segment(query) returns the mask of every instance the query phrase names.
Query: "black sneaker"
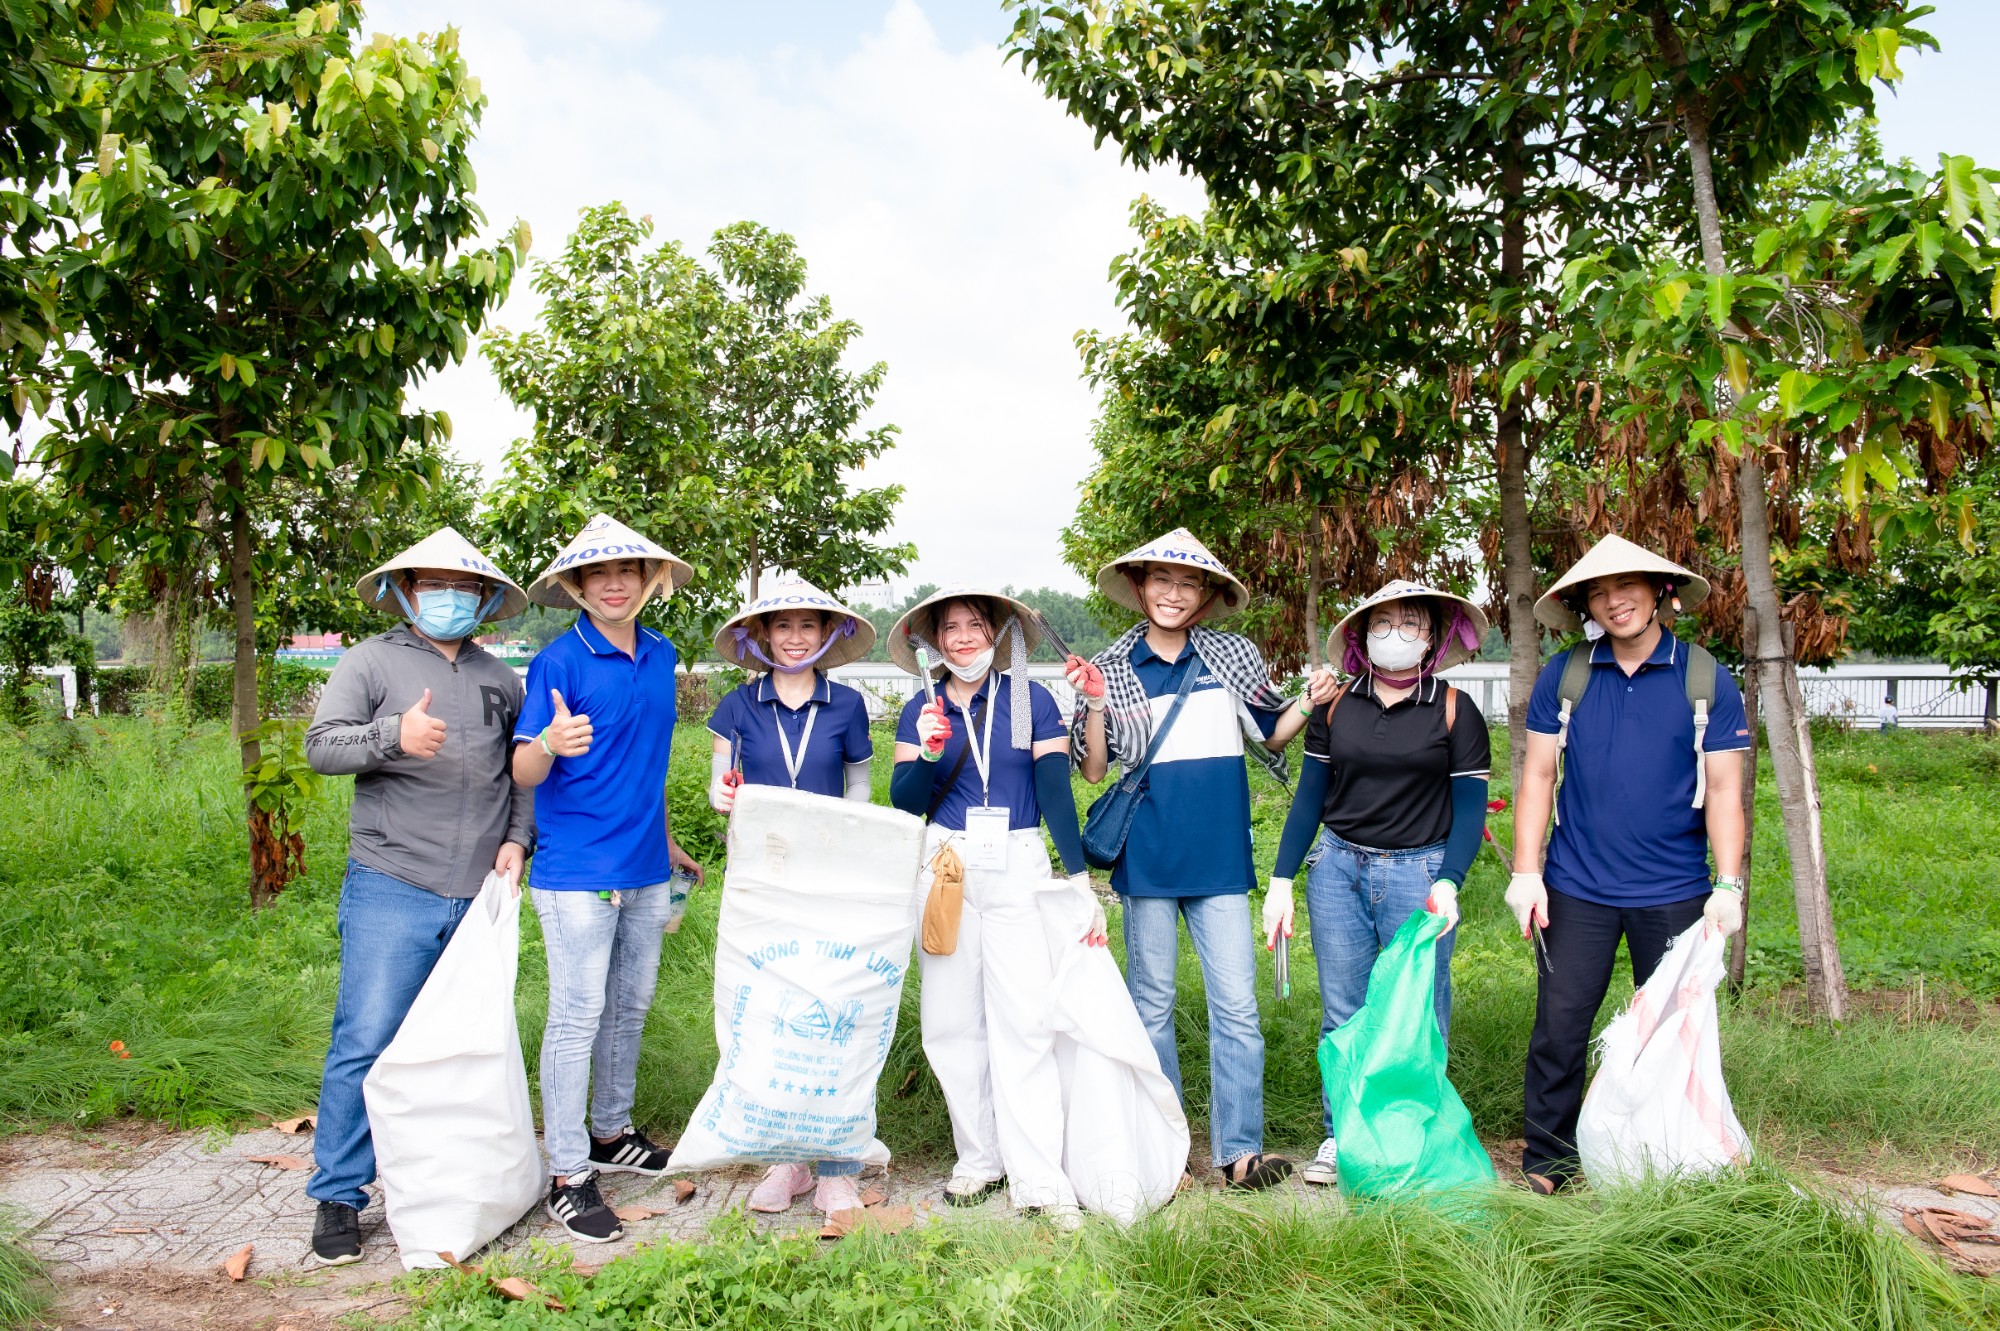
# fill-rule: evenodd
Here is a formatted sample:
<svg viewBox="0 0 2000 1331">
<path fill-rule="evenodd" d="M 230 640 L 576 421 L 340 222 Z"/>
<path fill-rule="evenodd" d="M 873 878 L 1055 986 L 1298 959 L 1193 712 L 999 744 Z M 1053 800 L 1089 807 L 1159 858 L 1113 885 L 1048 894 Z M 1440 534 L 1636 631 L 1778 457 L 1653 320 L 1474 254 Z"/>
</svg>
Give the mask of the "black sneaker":
<svg viewBox="0 0 2000 1331">
<path fill-rule="evenodd" d="M 586 1170 L 568 1176 L 567 1184 L 552 1184 L 546 1208 L 549 1215 L 559 1223 L 576 1239 L 587 1242 L 600 1243 L 616 1241 L 623 1236 L 622 1225 L 615 1213 L 605 1204 L 598 1187 L 596 1170 Z"/>
<path fill-rule="evenodd" d="M 642 1132 L 629 1127 L 620 1137 L 609 1143 L 598 1142 L 594 1137 L 590 1140 L 589 1159 L 600 1173 L 623 1172 L 652 1176 L 662 1175 L 668 1166 L 670 1152 L 655 1145 Z"/>
<path fill-rule="evenodd" d="M 312 1249 L 319 1262 L 328 1265 L 341 1265 L 360 1261 L 362 1254 L 358 1211 L 353 1207 L 333 1201 L 319 1201 L 312 1236 Z"/>
</svg>

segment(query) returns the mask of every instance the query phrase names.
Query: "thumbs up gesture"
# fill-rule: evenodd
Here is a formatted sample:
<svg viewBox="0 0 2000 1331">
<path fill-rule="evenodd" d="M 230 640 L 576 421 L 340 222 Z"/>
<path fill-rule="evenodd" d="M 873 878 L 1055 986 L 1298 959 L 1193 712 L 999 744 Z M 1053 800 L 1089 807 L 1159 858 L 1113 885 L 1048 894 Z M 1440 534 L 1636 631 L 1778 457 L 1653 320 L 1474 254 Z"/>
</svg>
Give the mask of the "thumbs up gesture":
<svg viewBox="0 0 2000 1331">
<path fill-rule="evenodd" d="M 590 717 L 586 714 L 572 714 L 559 690 L 551 688 L 554 715 L 544 733 L 547 746 L 557 757 L 576 757 L 588 752 L 592 744 L 593 728 Z"/>
<path fill-rule="evenodd" d="M 400 726 L 400 746 L 404 753 L 427 761 L 435 756 L 444 742 L 447 728 L 445 723 L 428 712 L 432 697 L 430 689 L 425 689 L 420 699 L 402 714 Z"/>
</svg>

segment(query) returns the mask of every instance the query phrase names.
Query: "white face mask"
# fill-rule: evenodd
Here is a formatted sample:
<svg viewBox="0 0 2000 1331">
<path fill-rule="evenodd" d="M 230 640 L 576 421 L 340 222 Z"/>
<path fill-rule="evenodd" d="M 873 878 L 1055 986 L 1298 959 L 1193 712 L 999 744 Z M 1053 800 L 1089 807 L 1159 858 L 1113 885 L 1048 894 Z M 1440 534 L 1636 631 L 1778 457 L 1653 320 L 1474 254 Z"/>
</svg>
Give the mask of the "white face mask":
<svg viewBox="0 0 2000 1331">
<path fill-rule="evenodd" d="M 990 646 L 964 665 L 957 664 L 946 657 L 944 663 L 953 675 L 963 682 L 975 683 L 983 678 L 990 671 L 995 655 L 995 649 Z"/>
<path fill-rule="evenodd" d="M 1367 651 L 1370 661 L 1377 667 L 1386 671 L 1400 673 L 1417 666 L 1428 652 L 1430 644 L 1422 637 L 1412 640 L 1404 638 L 1393 629 L 1385 629 L 1378 632 L 1370 632 L 1367 637 Z"/>
</svg>

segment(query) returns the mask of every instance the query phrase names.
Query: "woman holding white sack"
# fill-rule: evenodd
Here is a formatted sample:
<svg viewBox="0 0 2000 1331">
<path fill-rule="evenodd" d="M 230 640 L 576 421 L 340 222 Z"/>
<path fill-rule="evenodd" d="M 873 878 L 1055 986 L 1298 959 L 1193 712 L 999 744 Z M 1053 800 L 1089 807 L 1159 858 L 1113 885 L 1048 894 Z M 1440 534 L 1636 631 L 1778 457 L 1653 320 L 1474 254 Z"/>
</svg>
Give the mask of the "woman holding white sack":
<svg viewBox="0 0 2000 1331">
<path fill-rule="evenodd" d="M 795 579 L 779 584 L 752 600 L 719 630 L 713 642 L 719 657 L 756 675 L 724 697 L 707 722 L 713 738 L 710 802 L 719 813 L 731 813 L 741 783 L 780 786 L 836 798 L 869 802 L 872 749 L 866 706 L 858 690 L 832 681 L 824 671 L 866 657 L 877 637 L 872 624 L 811 583 Z M 857 1160 L 821 1160 L 815 1170 L 801 1163 L 773 1165 L 748 1198 L 749 1210 L 773 1213 L 788 1210 L 797 1196 L 814 1190 L 814 1207 L 827 1214 L 862 1206 L 855 1181 L 864 1166 Z"/>
<path fill-rule="evenodd" d="M 944 1194 L 952 1205 L 974 1205 L 1007 1184 L 1014 1205 L 1073 1228 L 1084 1206 L 1127 1222 L 1173 1197 L 1189 1150 L 1187 1123 L 1108 950 L 1104 910 L 1089 885 L 1069 779 L 1067 726 L 1052 695 L 1026 678 L 1026 657 L 1040 639 L 1032 610 L 1013 598 L 982 590 L 948 589 L 912 607 L 891 631 L 891 659 L 924 679 L 925 691 L 906 704 L 898 727 L 891 801 L 927 819 L 925 892 L 936 890 L 940 851 L 948 845 L 963 863 L 963 895 L 952 940 L 934 950 L 927 912 L 921 1007 L 924 1048 L 947 1098 L 958 1159 Z M 1046 825 L 1067 877 L 1053 878 L 1039 828 Z M 993 669 L 1003 648 L 1010 666 Z"/>
</svg>

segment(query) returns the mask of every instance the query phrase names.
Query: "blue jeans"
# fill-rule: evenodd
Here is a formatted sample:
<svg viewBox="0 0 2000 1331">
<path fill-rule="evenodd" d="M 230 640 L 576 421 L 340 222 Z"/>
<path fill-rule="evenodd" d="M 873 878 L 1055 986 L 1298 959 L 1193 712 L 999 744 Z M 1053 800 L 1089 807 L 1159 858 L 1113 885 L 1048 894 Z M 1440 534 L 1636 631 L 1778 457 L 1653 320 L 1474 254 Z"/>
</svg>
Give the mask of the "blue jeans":
<svg viewBox="0 0 2000 1331">
<path fill-rule="evenodd" d="M 670 888 L 665 883 L 620 891 L 616 905 L 592 891 L 530 889 L 542 928 L 548 965 L 549 1009 L 539 1061 L 545 1147 L 552 1176 L 567 1176 L 590 1168 L 585 1116 L 587 1099 L 591 1132 L 603 1139 L 630 1129 L 641 1035 L 656 986 L 665 925 L 670 913 Z"/>
<path fill-rule="evenodd" d="M 1322 1036 L 1344 1024 L 1365 1002 L 1370 974 L 1378 956 L 1412 914 L 1423 909 L 1445 856 L 1445 843 L 1407 850 L 1380 851 L 1353 844 L 1322 828 L 1307 878 L 1306 905 L 1322 1005 Z M 1455 929 L 1439 938 L 1436 949 L 1435 1010 L 1440 1031 L 1448 1034 L 1450 1015 L 1450 960 L 1457 933 Z M 1326 1107 L 1321 1087 L 1327 1134 L 1332 1132 L 1330 1109 Z"/>
<path fill-rule="evenodd" d="M 447 898 L 349 860 L 337 912 L 341 954 L 338 994 L 324 1069 L 313 1142 L 316 1169 L 306 1191 L 314 1201 L 334 1201 L 360 1209 L 368 1203 L 364 1187 L 376 1178 L 376 1164 L 363 1095 L 363 1080 L 391 1041 L 471 903 L 470 899 Z"/>
<path fill-rule="evenodd" d="M 1246 893 L 1197 897 L 1123 897 L 1123 931 L 1127 962 L 1126 984 L 1165 1074 L 1179 1093 L 1181 1085 L 1174 1021 L 1180 919 L 1184 917 L 1203 972 L 1208 1002 L 1210 1050 L 1210 1108 L 1212 1161 L 1222 1169 L 1262 1149 L 1264 1048 L 1255 995 L 1255 955 Z"/>
</svg>

